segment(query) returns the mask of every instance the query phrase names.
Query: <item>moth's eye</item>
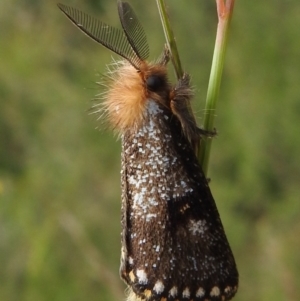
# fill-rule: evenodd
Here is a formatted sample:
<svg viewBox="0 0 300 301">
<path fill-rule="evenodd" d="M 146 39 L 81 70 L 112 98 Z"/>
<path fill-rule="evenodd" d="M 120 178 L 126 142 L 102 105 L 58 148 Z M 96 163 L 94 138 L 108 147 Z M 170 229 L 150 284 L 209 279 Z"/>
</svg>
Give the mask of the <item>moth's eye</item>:
<svg viewBox="0 0 300 301">
<path fill-rule="evenodd" d="M 163 87 L 165 83 L 164 79 L 160 76 L 154 75 L 150 75 L 146 80 L 147 88 L 151 91 L 155 92 L 159 90 Z"/>
</svg>

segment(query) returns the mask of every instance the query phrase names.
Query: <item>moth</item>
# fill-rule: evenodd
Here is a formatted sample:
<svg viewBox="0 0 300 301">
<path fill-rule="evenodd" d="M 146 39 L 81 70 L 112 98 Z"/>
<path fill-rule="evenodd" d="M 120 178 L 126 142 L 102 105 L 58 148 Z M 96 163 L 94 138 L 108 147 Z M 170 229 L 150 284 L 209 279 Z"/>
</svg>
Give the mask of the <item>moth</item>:
<svg viewBox="0 0 300 301">
<path fill-rule="evenodd" d="M 121 220 L 122 230 L 121 236 L 122 242 L 120 275 L 129 287 L 128 301 L 222 301 L 231 299 L 236 293 L 238 285 L 238 273 L 233 255 L 224 231 L 217 208 L 206 178 L 197 160 L 195 153 L 195 147 L 202 135 L 207 134 L 198 127 L 194 118 L 187 108 L 193 94 L 190 85 L 189 75 L 185 74 L 174 86 L 169 82 L 167 74 L 167 64 L 169 60 L 169 53 L 166 49 L 160 59 L 153 63 L 146 62 L 149 56 L 149 48 L 144 30 L 130 5 L 126 2 L 117 1 L 122 30 L 110 26 L 76 9 L 61 4 L 57 5 L 67 17 L 82 31 L 94 40 L 122 57 L 121 61 L 114 63 L 108 74 L 107 90 L 104 95 L 101 111 L 105 113 L 111 125 L 120 134 L 122 146 L 121 160 L 122 214 Z"/>
</svg>

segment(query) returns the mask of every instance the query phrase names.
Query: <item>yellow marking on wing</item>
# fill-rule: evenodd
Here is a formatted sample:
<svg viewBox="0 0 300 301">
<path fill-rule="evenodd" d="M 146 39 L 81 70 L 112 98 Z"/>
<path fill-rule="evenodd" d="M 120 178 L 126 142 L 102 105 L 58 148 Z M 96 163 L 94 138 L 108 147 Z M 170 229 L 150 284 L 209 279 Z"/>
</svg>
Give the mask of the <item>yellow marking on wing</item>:
<svg viewBox="0 0 300 301">
<path fill-rule="evenodd" d="M 146 298 L 150 298 L 152 294 L 151 290 L 146 289 L 144 292 L 144 294 Z"/>
<path fill-rule="evenodd" d="M 136 277 L 135 276 L 132 270 L 129 274 L 129 277 L 132 282 L 134 282 Z"/>
</svg>

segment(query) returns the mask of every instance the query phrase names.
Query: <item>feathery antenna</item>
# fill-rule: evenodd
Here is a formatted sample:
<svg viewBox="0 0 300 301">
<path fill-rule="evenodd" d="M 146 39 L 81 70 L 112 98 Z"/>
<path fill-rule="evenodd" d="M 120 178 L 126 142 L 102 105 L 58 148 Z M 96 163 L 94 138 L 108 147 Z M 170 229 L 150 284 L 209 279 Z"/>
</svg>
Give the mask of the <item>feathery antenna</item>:
<svg viewBox="0 0 300 301">
<path fill-rule="evenodd" d="M 128 40 L 134 51 L 140 59 L 145 60 L 149 57 L 149 46 L 147 42 L 147 38 L 143 28 L 138 19 L 136 15 L 130 5 L 126 2 L 118 1 L 118 7 L 119 17 L 125 34 Z"/>
<path fill-rule="evenodd" d="M 57 4 L 59 8 L 78 28 L 95 41 L 121 56 L 127 60 L 138 70 L 142 61 L 149 56 L 149 49 L 144 31 L 132 9 L 129 4 L 118 1 L 119 9 L 119 13 L 124 32 L 121 30 L 113 27 L 75 8 L 67 6 L 63 4 Z"/>
</svg>

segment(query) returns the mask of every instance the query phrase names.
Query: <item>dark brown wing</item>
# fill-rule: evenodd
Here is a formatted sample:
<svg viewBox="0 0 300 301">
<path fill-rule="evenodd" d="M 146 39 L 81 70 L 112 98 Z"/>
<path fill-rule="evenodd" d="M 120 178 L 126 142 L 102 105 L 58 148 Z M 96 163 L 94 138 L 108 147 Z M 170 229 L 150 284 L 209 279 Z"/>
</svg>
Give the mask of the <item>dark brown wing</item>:
<svg viewBox="0 0 300 301">
<path fill-rule="evenodd" d="M 151 109 L 152 113 L 145 117 L 145 123 L 137 132 L 127 133 L 123 139 L 123 152 L 122 161 L 123 175 L 122 182 L 126 181 L 126 191 L 122 201 L 126 203 L 124 215 L 126 215 L 126 223 L 123 223 L 123 247 L 127 250 L 120 269 L 122 277 L 132 289 L 134 293 L 142 299 L 152 301 L 156 300 L 175 301 L 200 301 L 209 300 L 214 301 L 229 300 L 236 293 L 238 282 L 238 275 L 234 258 L 226 237 L 214 200 L 205 177 L 198 163 L 190 144 L 180 130 L 180 122 L 172 116 L 170 112 L 155 104 L 153 100 L 148 100 L 152 105 Z"/>
</svg>

